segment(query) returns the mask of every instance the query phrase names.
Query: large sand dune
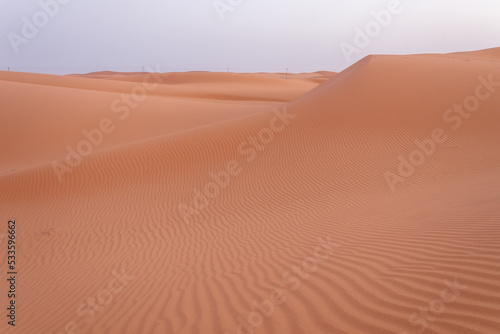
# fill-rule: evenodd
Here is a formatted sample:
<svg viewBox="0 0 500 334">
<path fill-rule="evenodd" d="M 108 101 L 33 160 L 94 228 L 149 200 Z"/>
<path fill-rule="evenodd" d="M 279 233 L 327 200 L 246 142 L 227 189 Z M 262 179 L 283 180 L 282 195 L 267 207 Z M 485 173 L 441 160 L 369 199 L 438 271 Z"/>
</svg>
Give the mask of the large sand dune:
<svg viewBox="0 0 500 334">
<path fill-rule="evenodd" d="M 369 56 L 337 75 L 326 72 L 291 75 L 285 81 L 282 74 L 182 73 L 156 75 L 162 80 L 127 114 L 112 103 L 141 86 L 149 74 L 98 73 L 66 77 L 0 72 L 1 116 L 0 211 L 6 226 L 8 219 L 17 219 L 19 282 L 18 319 L 14 330 L 3 319 L 0 332 L 33 333 L 402 333 L 500 333 L 500 48 L 482 51 L 444 55 Z M 83 129 L 98 143 L 82 157 L 67 157 L 69 150 L 85 150 Z M 2 305 L 7 305 L 6 296 L 0 291 Z M 0 265 L 6 268 L 6 257 L 2 255 Z"/>
</svg>

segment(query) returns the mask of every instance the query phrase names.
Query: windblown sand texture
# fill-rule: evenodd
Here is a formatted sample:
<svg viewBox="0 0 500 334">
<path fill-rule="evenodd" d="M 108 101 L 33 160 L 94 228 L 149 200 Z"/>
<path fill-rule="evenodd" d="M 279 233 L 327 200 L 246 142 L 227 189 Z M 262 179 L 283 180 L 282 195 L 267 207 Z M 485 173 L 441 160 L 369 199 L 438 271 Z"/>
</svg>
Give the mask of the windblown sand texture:
<svg viewBox="0 0 500 334">
<path fill-rule="evenodd" d="M 500 82 L 500 48 L 483 51 L 442 55 L 369 56 L 339 74 L 328 72 L 301 74 L 246 74 L 200 72 L 157 74 L 161 83 L 121 121 L 112 109 L 113 101 L 133 91 L 149 74 L 108 72 L 68 76 L 0 72 L 1 119 L 0 126 L 0 216 L 1 310 L 6 306 L 6 227 L 8 219 L 16 218 L 19 269 L 17 325 L 11 329 L 2 310 L 0 332 L 21 334 L 72 333 L 64 327 L 76 323 L 75 333 L 95 334 L 254 333 L 417 333 L 423 327 L 419 309 L 435 309 L 427 312 L 425 333 L 500 334 L 500 84 L 467 117 L 445 121 L 446 111 L 475 94 L 481 78 Z M 67 145 L 74 148 L 85 138 L 81 131 L 96 128 L 104 117 L 112 120 L 115 129 L 78 165 L 59 179 L 52 162 L 65 163 Z M 399 155 L 407 159 L 418 147 L 414 141 L 430 139 L 435 129 L 442 129 L 446 137 L 414 172 L 391 189 L 386 179 L 387 171 L 398 175 Z M 248 323 L 250 314 L 277 289 L 283 292 L 284 301 L 256 327 L 240 327 L 239 317 Z M 82 304 L 99 295 L 122 269 L 129 279 L 121 290 L 100 297 L 108 302 L 91 315 Z M 229 170 L 228 164 L 239 171 L 202 207 L 195 200 L 213 180 L 212 175 Z M 330 241 L 328 257 L 298 274 L 289 271 L 315 255 L 320 239 Z M 267 142 L 251 150 L 250 139 L 273 125 L 281 130 L 263 135 Z M 455 296 L 445 281 L 460 284 Z M 285 111 L 290 118 L 274 120 Z"/>
</svg>

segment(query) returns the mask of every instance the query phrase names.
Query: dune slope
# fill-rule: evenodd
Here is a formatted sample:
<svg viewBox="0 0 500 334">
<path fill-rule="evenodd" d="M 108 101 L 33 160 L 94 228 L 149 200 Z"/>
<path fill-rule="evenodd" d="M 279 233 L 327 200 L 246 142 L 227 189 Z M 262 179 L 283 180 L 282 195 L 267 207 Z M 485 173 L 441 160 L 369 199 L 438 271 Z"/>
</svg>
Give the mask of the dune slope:
<svg viewBox="0 0 500 334">
<path fill-rule="evenodd" d="M 277 88 L 274 102 L 235 117 L 224 116 L 214 121 L 181 127 L 139 140 L 131 134 L 120 134 L 105 148 L 94 151 L 73 168 L 66 166 L 63 154 L 56 160 L 68 170 L 59 175 L 50 162 L 19 171 L 1 176 L 0 208 L 5 220 L 16 217 L 23 282 L 19 299 L 19 333 L 58 333 L 74 329 L 86 333 L 414 333 L 500 333 L 500 205 L 500 63 L 490 49 L 481 56 L 431 55 L 368 57 L 297 98 L 284 102 Z M 66 141 L 78 124 L 85 127 L 84 107 L 75 112 L 74 128 L 48 138 L 51 142 Z M 2 149 L 10 158 L 17 155 L 9 150 L 23 137 L 15 135 Z M 91 92 L 87 99 L 100 106 L 100 92 Z M 40 122 L 59 111 L 42 108 Z M 145 112 L 153 112 L 155 98 L 145 99 Z M 199 117 L 195 107 L 193 114 L 177 113 L 191 119 Z M 4 117 L 22 117 L 7 108 Z M 200 93 L 211 89 L 208 78 Z M 118 82 L 114 79 L 84 79 L 88 80 Z M 237 114 L 241 105 L 231 104 Z M 223 106 L 227 100 L 214 98 Z"/>
</svg>

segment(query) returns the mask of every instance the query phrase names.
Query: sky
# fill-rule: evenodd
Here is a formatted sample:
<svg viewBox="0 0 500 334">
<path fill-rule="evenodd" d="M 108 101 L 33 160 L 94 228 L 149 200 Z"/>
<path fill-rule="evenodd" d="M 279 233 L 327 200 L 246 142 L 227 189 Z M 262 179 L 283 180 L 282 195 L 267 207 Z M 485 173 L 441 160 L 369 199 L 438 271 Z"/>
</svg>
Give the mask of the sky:
<svg viewBox="0 0 500 334">
<path fill-rule="evenodd" d="M 444 53 L 500 47 L 500 1 L 495 0 L 246 0 L 5 0 L 0 2 L 0 70 L 57 74 L 84 73 L 105 70 L 130 72 L 154 69 L 161 72 L 199 71 L 264 72 L 309 72 L 322 70 L 341 71 L 367 55 L 378 54 Z"/>
</svg>

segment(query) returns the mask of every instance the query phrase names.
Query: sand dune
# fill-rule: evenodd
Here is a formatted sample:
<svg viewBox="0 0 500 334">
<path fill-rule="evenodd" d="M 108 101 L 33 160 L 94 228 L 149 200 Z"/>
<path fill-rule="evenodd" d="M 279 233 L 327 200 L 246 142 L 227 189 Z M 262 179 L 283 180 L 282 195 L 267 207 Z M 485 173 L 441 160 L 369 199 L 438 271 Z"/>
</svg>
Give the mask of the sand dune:
<svg viewBox="0 0 500 334">
<path fill-rule="evenodd" d="M 500 150 L 500 49 L 445 55 L 369 56 L 337 75 L 326 73 L 297 74 L 286 80 L 264 74 L 190 73 L 160 74 L 164 79 L 123 123 L 114 120 L 116 128 L 74 166 L 67 165 L 65 146 L 77 148 L 83 133 L 109 115 L 111 103 L 122 94 L 128 94 L 143 81 L 146 74 L 125 75 L 109 73 L 62 77 L 8 73 L 0 74 L 3 101 L 1 187 L 0 208 L 5 221 L 15 218 L 18 224 L 20 287 L 17 333 L 127 333 L 420 333 L 500 333 Z M 7 328 L 5 321 L 0 324 L 2 334 Z"/>
<path fill-rule="evenodd" d="M 248 80 L 244 75 L 220 73 L 187 73 L 185 80 L 181 74 L 141 74 L 125 76 L 130 82 L 88 79 L 35 74 L 0 72 L 0 86 L 6 112 L 0 129 L 4 137 L 0 144 L 4 157 L 0 166 L 0 175 L 46 164 L 59 159 L 67 154 L 66 145 L 88 139 L 82 132 L 98 128 L 101 119 L 111 119 L 116 130 L 109 134 L 95 150 L 105 149 L 167 134 L 203 126 L 271 109 L 274 105 L 293 100 L 319 84 L 307 79 L 285 80 L 250 74 Z"/>
</svg>

